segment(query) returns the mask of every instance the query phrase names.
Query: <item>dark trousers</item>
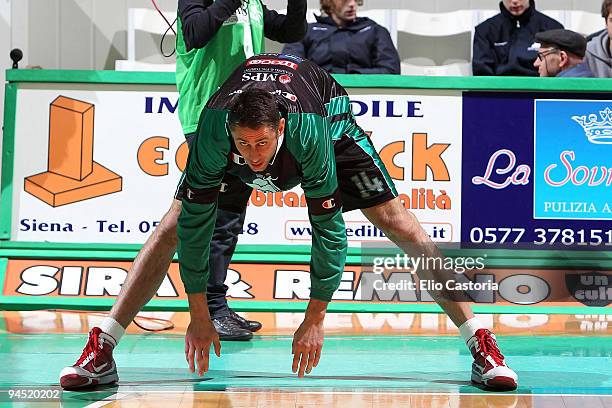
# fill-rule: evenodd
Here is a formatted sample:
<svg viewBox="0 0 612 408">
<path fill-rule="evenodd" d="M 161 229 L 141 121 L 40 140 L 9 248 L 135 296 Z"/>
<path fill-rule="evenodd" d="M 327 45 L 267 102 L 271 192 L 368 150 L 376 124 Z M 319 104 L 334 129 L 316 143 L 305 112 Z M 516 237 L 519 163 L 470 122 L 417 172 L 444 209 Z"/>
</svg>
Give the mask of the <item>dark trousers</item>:
<svg viewBox="0 0 612 408">
<path fill-rule="evenodd" d="M 210 270 L 210 274 L 207 289 L 207 296 L 209 311 L 212 318 L 218 318 L 229 315 L 229 310 L 226 297 L 228 286 L 224 284 L 227 274 L 227 270 L 234 252 L 245 218 L 246 210 L 241 213 L 230 212 L 225 210 L 217 209 L 217 217 L 212 239 L 210 245 L 210 256 L 209 260 Z"/>
</svg>

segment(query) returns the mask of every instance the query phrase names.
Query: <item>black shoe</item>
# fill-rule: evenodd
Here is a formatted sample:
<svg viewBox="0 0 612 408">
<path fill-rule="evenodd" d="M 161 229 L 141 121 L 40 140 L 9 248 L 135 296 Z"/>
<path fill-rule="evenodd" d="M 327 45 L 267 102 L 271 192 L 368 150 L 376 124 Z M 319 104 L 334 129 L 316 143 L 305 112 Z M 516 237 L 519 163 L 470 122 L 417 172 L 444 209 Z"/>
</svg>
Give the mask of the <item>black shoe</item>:
<svg viewBox="0 0 612 408">
<path fill-rule="evenodd" d="M 255 332 L 261 329 L 262 325 L 259 321 L 248 320 L 242 317 L 235 312 L 231 309 L 229 309 L 230 315 L 230 317 L 234 319 L 238 325 L 242 328 L 250 331 L 251 332 Z"/>
<path fill-rule="evenodd" d="M 219 339 L 223 341 L 246 341 L 250 340 L 253 336 L 251 332 L 241 327 L 232 317 L 228 316 L 221 317 L 212 319 L 213 324 L 219 336 Z"/>
</svg>

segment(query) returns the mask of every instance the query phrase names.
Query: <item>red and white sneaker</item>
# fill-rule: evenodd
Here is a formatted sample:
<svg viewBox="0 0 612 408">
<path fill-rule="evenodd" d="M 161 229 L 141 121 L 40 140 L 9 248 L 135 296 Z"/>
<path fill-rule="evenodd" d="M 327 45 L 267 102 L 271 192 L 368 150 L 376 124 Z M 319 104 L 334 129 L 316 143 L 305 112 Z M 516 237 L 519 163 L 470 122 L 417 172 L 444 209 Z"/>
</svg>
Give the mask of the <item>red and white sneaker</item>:
<svg viewBox="0 0 612 408">
<path fill-rule="evenodd" d="M 486 329 L 478 329 L 473 337 L 471 337 L 467 344 L 474 359 L 471 378 L 472 382 L 483 385 L 486 387 L 497 390 L 513 390 L 517 388 L 517 382 L 518 378 L 517 374 L 506 365 L 504 361 L 504 357 L 501 353 L 497 345 L 495 335 Z"/>
<path fill-rule="evenodd" d="M 98 327 L 95 327 L 90 331 L 88 341 L 81 355 L 77 361 L 73 366 L 65 367 L 60 374 L 60 385 L 66 389 L 72 389 L 113 383 L 118 381 L 118 376 L 115 363 L 112 356 L 112 350 L 116 345 L 116 341 L 109 335 L 105 333 Z"/>
</svg>

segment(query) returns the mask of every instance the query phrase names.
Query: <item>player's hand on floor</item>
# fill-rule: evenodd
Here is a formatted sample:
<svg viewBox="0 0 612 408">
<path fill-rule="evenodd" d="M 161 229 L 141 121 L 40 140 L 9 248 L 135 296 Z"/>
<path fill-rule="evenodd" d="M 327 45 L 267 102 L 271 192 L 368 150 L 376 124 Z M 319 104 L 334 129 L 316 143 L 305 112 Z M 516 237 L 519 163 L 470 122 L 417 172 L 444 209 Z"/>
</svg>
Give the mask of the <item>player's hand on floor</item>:
<svg viewBox="0 0 612 408">
<path fill-rule="evenodd" d="M 198 375 L 201 376 L 208 371 L 209 365 L 209 356 L 211 343 L 213 344 L 216 356 L 220 357 L 221 347 L 218 335 L 211 320 L 209 319 L 192 319 L 188 327 L 185 338 L 185 353 L 187 362 L 188 362 L 190 371 L 194 374 L 196 367 L 196 362 Z"/>
<path fill-rule="evenodd" d="M 292 370 L 294 373 L 298 372 L 298 377 L 303 377 L 305 373 L 310 374 L 312 368 L 317 366 L 320 358 L 324 339 L 323 321 L 313 322 L 305 320 L 300 326 L 295 333 L 292 345 L 293 361 Z"/>
</svg>

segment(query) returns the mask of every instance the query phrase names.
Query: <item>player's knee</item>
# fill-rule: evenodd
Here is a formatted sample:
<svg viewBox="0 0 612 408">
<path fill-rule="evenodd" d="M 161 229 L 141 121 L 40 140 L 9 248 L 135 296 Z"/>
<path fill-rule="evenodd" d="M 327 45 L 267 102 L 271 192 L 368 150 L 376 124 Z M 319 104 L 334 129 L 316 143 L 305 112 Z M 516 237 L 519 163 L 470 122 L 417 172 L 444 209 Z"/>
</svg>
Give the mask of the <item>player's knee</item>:
<svg viewBox="0 0 612 408">
<path fill-rule="evenodd" d="M 177 242 L 177 231 L 178 217 L 180 214 L 180 206 L 178 209 L 178 212 L 176 208 L 171 208 L 171 210 L 167 212 L 161 220 L 159 224 L 156 228 L 156 232 L 161 239 L 168 242 Z"/>
<path fill-rule="evenodd" d="M 395 241 L 411 241 L 415 242 L 418 241 L 418 235 L 414 227 L 407 218 L 401 218 L 390 222 L 386 227 L 386 235 L 390 238 Z"/>
<path fill-rule="evenodd" d="M 177 224 L 176 220 L 170 220 L 170 221 L 166 223 L 162 223 L 158 226 L 159 232 L 164 238 L 164 239 L 168 241 L 172 240 L 176 241 L 177 239 Z"/>
<path fill-rule="evenodd" d="M 420 242 L 422 229 L 415 217 L 403 208 L 401 210 L 386 214 L 381 219 L 381 223 L 380 227 L 391 240 L 397 241 L 398 240 L 403 241 Z"/>
</svg>

